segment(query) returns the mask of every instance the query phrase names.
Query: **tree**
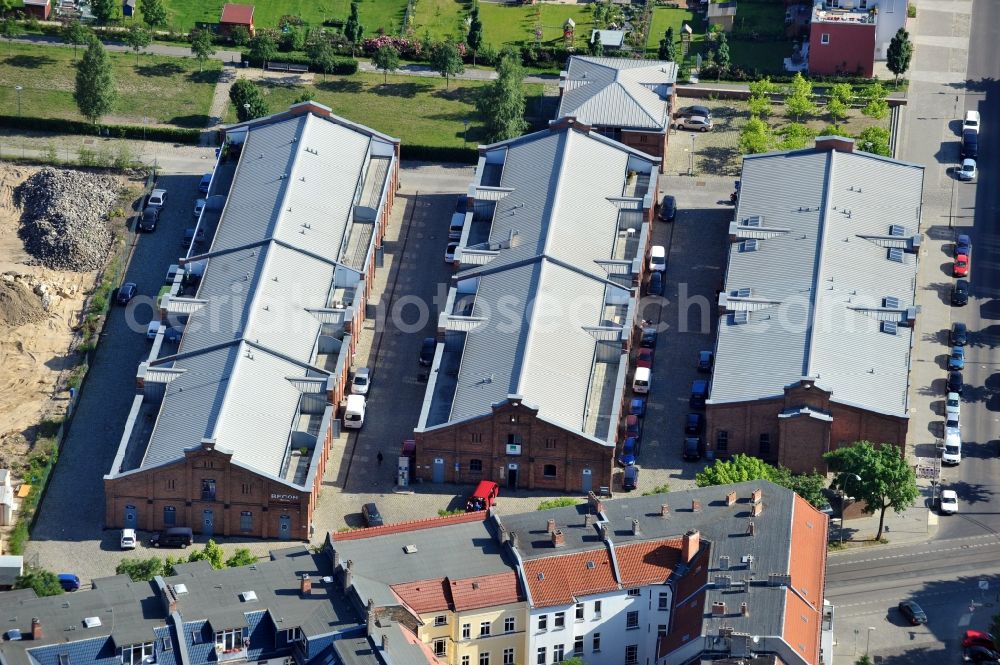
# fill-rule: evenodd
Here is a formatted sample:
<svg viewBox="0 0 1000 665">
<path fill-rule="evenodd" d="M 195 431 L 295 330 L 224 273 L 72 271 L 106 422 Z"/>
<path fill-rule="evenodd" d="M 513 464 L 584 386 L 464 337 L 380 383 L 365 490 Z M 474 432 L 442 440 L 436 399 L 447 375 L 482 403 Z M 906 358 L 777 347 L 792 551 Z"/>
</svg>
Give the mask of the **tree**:
<svg viewBox="0 0 1000 665">
<path fill-rule="evenodd" d="M 232 28 L 229 34 L 230 39 L 235 46 L 246 46 L 250 41 L 251 37 L 248 28 L 245 26 L 239 25 Z"/>
<path fill-rule="evenodd" d="M 115 573 L 119 575 L 123 574 L 128 575 L 135 582 L 140 582 L 152 580 L 155 576 L 163 574 L 164 562 L 156 557 L 151 557 L 147 559 L 129 558 L 123 559 L 116 567 Z"/>
<path fill-rule="evenodd" d="M 237 113 L 238 120 L 242 122 L 267 115 L 269 111 L 268 106 L 260 89 L 254 82 L 247 79 L 239 79 L 231 86 L 229 95 Z"/>
<path fill-rule="evenodd" d="M 824 459 L 833 471 L 838 474 L 831 487 L 843 490 L 848 483 L 852 494 L 865 502 L 864 513 L 869 514 L 879 513 L 879 525 L 875 540 L 880 540 L 883 532 L 886 511 L 891 508 L 898 513 L 913 505 L 919 495 L 914 471 L 898 447 L 890 444 L 877 444 L 867 441 L 859 441 L 854 444 L 824 454 Z M 861 480 L 854 479 L 851 474 L 858 476 Z"/>
<path fill-rule="evenodd" d="M 199 63 L 199 72 L 203 71 L 204 62 L 209 58 L 216 53 L 213 42 L 211 33 L 207 30 L 193 30 L 190 34 L 191 49 L 192 53 Z"/>
<path fill-rule="evenodd" d="M 75 100 L 82 115 L 95 124 L 99 121 L 100 117 L 110 112 L 114 105 L 117 94 L 112 65 L 103 44 L 94 36 L 78 65 L 75 83 Z"/>
<path fill-rule="evenodd" d="M 360 23 L 359 19 L 358 4 L 356 1 L 352 1 L 350 7 L 350 13 L 344 28 L 344 35 L 352 46 L 352 58 L 356 47 L 362 39 L 364 28 Z"/>
<path fill-rule="evenodd" d="M 324 38 L 313 41 L 309 47 L 308 53 L 311 65 L 323 73 L 325 79 L 329 71 L 333 70 L 337 63 L 336 53 L 332 45 L 329 40 Z"/>
<path fill-rule="evenodd" d="M 595 31 L 589 46 L 589 51 L 590 55 L 597 57 L 603 56 L 603 46 L 600 31 Z"/>
<path fill-rule="evenodd" d="M 863 151 L 884 156 L 891 156 L 890 133 L 888 129 L 880 126 L 873 125 L 866 128 L 857 136 L 857 146 Z"/>
<path fill-rule="evenodd" d="M 812 83 L 803 77 L 800 72 L 796 72 L 794 78 L 786 91 L 785 104 L 787 109 L 794 117 L 797 123 L 802 116 L 813 115 L 816 113 L 816 106 L 812 99 Z"/>
<path fill-rule="evenodd" d="M 505 51 L 497 64 L 497 79 L 484 88 L 480 97 L 477 101 L 477 107 L 486 127 L 487 137 L 490 142 L 501 141 L 520 136 L 528 126 L 524 118 L 526 100 L 523 85 L 524 72 L 520 62 L 519 55 L 511 51 Z"/>
<path fill-rule="evenodd" d="M 143 21 L 152 29 L 166 24 L 167 20 L 167 11 L 163 4 L 162 0 L 140 0 L 139 8 Z"/>
<path fill-rule="evenodd" d="M 772 481 L 793 491 L 816 508 L 820 508 L 828 504 L 827 498 L 823 493 L 826 487 L 826 477 L 818 473 L 793 474 L 788 468 L 779 465 L 775 470 Z"/>
<path fill-rule="evenodd" d="M 764 121 L 757 117 L 751 117 L 741 130 L 738 144 L 741 152 L 745 154 L 758 154 L 770 150 L 774 142 L 770 129 Z"/>
<path fill-rule="evenodd" d="M 752 96 L 768 96 L 778 92 L 778 86 L 767 77 L 763 77 L 763 78 L 749 83 L 748 88 Z"/>
<path fill-rule="evenodd" d="M 464 66 L 457 46 L 451 41 L 446 41 L 436 46 L 433 50 L 431 57 L 431 65 L 441 76 L 446 78 L 446 89 L 449 85 L 450 77 L 464 72 Z"/>
<path fill-rule="evenodd" d="M 872 661 L 868 654 L 864 654 L 859 658 L 856 661 L 855 665 L 873 665 Z"/>
<path fill-rule="evenodd" d="M 225 562 L 225 566 L 231 568 L 254 564 L 258 560 L 256 556 L 252 554 L 250 550 L 246 548 L 238 548 Z"/>
<path fill-rule="evenodd" d="M 721 485 L 759 479 L 770 480 L 774 473 L 774 467 L 761 459 L 743 454 L 738 454 L 727 460 L 718 459 L 710 466 L 705 468 L 697 474 L 695 479 L 698 487 L 703 487 Z"/>
<path fill-rule="evenodd" d="M 853 88 L 850 84 L 844 83 L 836 83 L 831 86 L 828 92 L 828 96 L 832 99 L 836 99 L 843 103 L 845 106 L 849 106 L 853 102 L 855 95 Z"/>
<path fill-rule="evenodd" d="M 867 104 L 862 108 L 862 113 L 867 116 L 877 119 L 883 119 L 889 114 L 889 108 L 886 100 L 887 94 L 884 87 L 880 82 L 876 81 L 867 87 L 864 93 L 864 98 Z"/>
<path fill-rule="evenodd" d="M 763 118 L 770 116 L 772 109 L 772 105 L 770 97 L 765 95 L 753 95 L 748 98 L 748 110 L 751 115 Z"/>
<path fill-rule="evenodd" d="M 891 40 L 886 53 L 887 63 L 887 67 L 894 75 L 895 79 L 894 83 L 898 84 L 900 75 L 906 72 L 909 67 L 913 52 L 913 46 L 909 38 L 909 33 L 904 28 L 900 28 Z"/>
<path fill-rule="evenodd" d="M 658 59 L 674 62 L 677 56 L 673 28 L 670 27 L 665 31 L 663 39 L 660 40 L 658 51 Z"/>
<path fill-rule="evenodd" d="M 466 45 L 472 51 L 473 59 L 473 66 L 475 66 L 476 56 L 483 44 L 483 25 L 480 19 L 478 5 L 474 5 L 470 17 L 469 29 L 466 38 Z"/>
<path fill-rule="evenodd" d="M 140 24 L 134 22 L 130 24 L 123 37 L 124 42 L 136 52 L 136 64 L 138 67 L 139 61 L 139 54 L 141 50 L 150 44 L 152 40 L 152 36 L 151 32 Z"/>
<path fill-rule="evenodd" d="M 0 22 L 0 35 L 1 35 L 8 40 L 8 52 L 10 55 L 10 51 L 13 39 L 14 39 L 21 35 L 23 31 L 18 23 L 13 19 L 7 18 Z"/>
<path fill-rule="evenodd" d="M 826 111 L 832 122 L 837 123 L 847 117 L 848 108 L 838 97 L 830 96 L 826 105 Z"/>
<path fill-rule="evenodd" d="M 91 0 L 90 7 L 93 14 L 101 24 L 110 22 L 119 18 L 121 14 L 120 4 L 120 0 Z"/>
<path fill-rule="evenodd" d="M 386 44 L 377 50 L 372 59 L 373 64 L 384 72 L 384 82 L 387 83 L 387 75 L 389 71 L 395 71 L 399 68 L 400 60 L 398 51 L 391 44 Z"/>
<path fill-rule="evenodd" d="M 274 58 L 277 53 L 277 44 L 274 36 L 271 31 L 265 30 L 261 30 L 249 41 L 249 54 L 251 58 L 260 61 L 262 70 L 266 67 L 266 63 Z"/>
<path fill-rule="evenodd" d="M 213 539 L 209 539 L 201 550 L 192 551 L 188 558 L 188 562 L 208 561 L 214 569 L 220 569 L 225 567 L 224 553 L 222 549 Z"/>
<path fill-rule="evenodd" d="M 15 584 L 15 588 L 20 589 L 33 589 L 38 597 L 43 597 L 63 594 L 64 590 L 60 584 L 56 574 L 44 569 L 31 569 L 16 578 Z"/>
<path fill-rule="evenodd" d="M 5 16 L 14 9 L 15 5 L 14 0 L 0 0 L 0 18 Z"/>
<path fill-rule="evenodd" d="M 731 62 L 731 56 L 726 33 L 719 33 L 717 49 L 715 55 L 715 63 L 717 66 L 718 78 L 721 78 L 721 73 L 727 70 Z"/>
<path fill-rule="evenodd" d="M 65 24 L 60 35 L 63 41 L 74 46 L 74 52 L 73 57 L 75 62 L 77 53 L 77 46 L 86 44 L 93 33 L 77 19 L 74 19 Z"/>
</svg>

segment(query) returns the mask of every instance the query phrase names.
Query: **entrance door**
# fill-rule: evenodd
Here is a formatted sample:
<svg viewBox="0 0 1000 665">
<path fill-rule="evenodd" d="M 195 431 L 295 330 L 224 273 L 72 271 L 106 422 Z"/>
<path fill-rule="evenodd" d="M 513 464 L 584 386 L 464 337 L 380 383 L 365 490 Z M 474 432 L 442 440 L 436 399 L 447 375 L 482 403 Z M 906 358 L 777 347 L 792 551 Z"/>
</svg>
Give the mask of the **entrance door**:
<svg viewBox="0 0 1000 665">
<path fill-rule="evenodd" d="M 126 505 L 124 513 L 124 528 L 130 528 L 134 529 L 137 528 L 137 511 L 135 505 Z"/>
<path fill-rule="evenodd" d="M 435 458 L 433 463 L 432 476 L 432 481 L 435 483 L 444 483 L 444 458 Z"/>
<path fill-rule="evenodd" d="M 507 477 L 507 487 L 511 489 L 517 489 L 518 485 L 518 465 L 514 463 L 508 464 Z"/>
<path fill-rule="evenodd" d="M 214 511 L 211 509 L 205 509 L 203 512 L 202 534 L 211 538 L 214 534 Z"/>
<path fill-rule="evenodd" d="M 582 483 L 581 485 L 582 493 L 586 494 L 592 491 L 592 471 L 589 467 L 582 470 Z"/>
<path fill-rule="evenodd" d="M 281 515 L 279 518 L 279 540 L 287 540 L 290 538 L 291 520 L 290 515 Z"/>
</svg>

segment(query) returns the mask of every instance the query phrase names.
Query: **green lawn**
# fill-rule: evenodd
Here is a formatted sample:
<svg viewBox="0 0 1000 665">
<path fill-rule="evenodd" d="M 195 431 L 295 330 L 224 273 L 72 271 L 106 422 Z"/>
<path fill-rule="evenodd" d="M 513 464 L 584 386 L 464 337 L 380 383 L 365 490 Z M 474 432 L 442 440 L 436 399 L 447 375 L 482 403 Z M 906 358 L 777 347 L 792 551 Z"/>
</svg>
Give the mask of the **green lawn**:
<svg viewBox="0 0 1000 665">
<path fill-rule="evenodd" d="M 275 28 L 283 15 L 299 16 L 306 24 L 319 27 L 325 20 L 333 18 L 346 19 L 349 13 L 350 0 L 272 0 L 262 3 L 244 0 L 255 5 L 254 19 L 255 27 Z M 191 29 L 197 22 L 218 23 L 225 0 L 165 0 L 170 25 L 176 29 L 185 31 Z M 406 8 L 406 0 L 359 0 L 359 13 L 366 35 L 376 34 L 380 27 L 392 34 L 398 34 Z"/>
<path fill-rule="evenodd" d="M 335 113 L 401 139 L 404 144 L 449 147 L 464 147 L 464 120 L 469 119 L 468 137 L 470 146 L 484 140 L 474 103 L 477 93 L 484 83 L 476 81 L 452 81 L 447 90 L 443 79 L 390 75 L 386 84 L 381 74 L 360 73 L 344 77 L 331 76 L 326 82 L 319 77 L 314 85 L 301 86 L 267 85 L 264 89 L 272 112 L 286 109 L 294 100 L 307 93 L 315 100 L 331 107 Z M 536 108 L 542 92 L 542 85 L 526 85 L 526 91 L 529 96 L 529 113 Z M 235 120 L 234 112 L 229 108 L 225 119 L 230 122 Z"/>
<path fill-rule="evenodd" d="M 190 128 L 203 128 L 207 123 L 214 88 L 222 63 L 214 60 L 206 63 L 204 72 L 199 74 L 197 62 L 193 59 L 141 55 L 138 68 L 134 54 L 122 53 L 108 53 L 114 65 L 119 98 L 114 111 L 110 114 L 115 123 L 141 125 L 145 116 L 150 123 L 170 124 Z M 21 84 L 21 113 L 25 116 L 81 120 L 73 96 L 76 69 L 73 64 L 73 49 L 16 43 L 0 45 L 0 114 L 17 114 L 17 97 L 13 86 Z"/>
<path fill-rule="evenodd" d="M 748 69 L 756 69 L 762 72 L 783 72 L 783 59 L 792 55 L 792 48 L 791 43 L 786 41 L 774 42 L 763 42 L 729 41 L 732 62 Z"/>
<path fill-rule="evenodd" d="M 704 26 L 700 15 L 696 16 L 693 12 L 686 9 L 674 8 L 656 7 L 653 12 L 652 22 L 647 42 L 647 54 L 655 57 L 658 51 L 659 43 L 668 28 L 673 27 L 676 41 L 680 42 L 681 28 L 684 23 L 690 24 L 693 30 L 692 38 L 696 43 L 702 41 L 704 34 Z"/>
<path fill-rule="evenodd" d="M 413 19 L 414 37 L 421 38 L 426 34 L 430 36 L 432 40 L 438 41 L 451 38 L 457 41 L 465 41 L 468 29 L 465 20 L 472 0 L 417 0 L 415 7 L 415 15 Z M 488 27 L 484 25 L 484 30 L 488 31 Z"/>
<path fill-rule="evenodd" d="M 486 41 L 498 47 L 504 44 L 529 44 L 535 42 L 535 26 L 540 23 L 542 28 L 542 43 L 548 45 L 563 45 L 563 26 L 567 18 L 573 18 L 576 24 L 575 41 L 577 47 L 585 47 L 594 26 L 591 19 L 591 9 L 589 5 L 538 4 L 533 6 L 525 5 L 508 5 L 488 3 L 480 3 L 480 15 L 484 25 L 484 35 Z"/>
</svg>

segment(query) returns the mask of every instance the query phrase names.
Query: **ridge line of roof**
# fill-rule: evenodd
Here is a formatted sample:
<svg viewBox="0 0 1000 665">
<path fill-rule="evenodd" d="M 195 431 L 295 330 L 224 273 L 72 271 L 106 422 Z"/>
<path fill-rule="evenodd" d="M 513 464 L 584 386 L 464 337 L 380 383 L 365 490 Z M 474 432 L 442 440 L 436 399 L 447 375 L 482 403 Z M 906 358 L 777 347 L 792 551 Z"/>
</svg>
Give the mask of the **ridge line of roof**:
<svg viewBox="0 0 1000 665">
<path fill-rule="evenodd" d="M 832 188 L 834 173 L 834 156 L 837 150 L 829 150 L 826 155 L 827 164 L 823 184 L 824 190 L 819 212 L 816 257 L 815 255 L 810 303 L 809 320 L 806 330 L 806 351 L 802 376 L 815 376 L 814 372 L 815 334 L 820 303 L 820 290 L 825 268 L 826 242 L 830 224 L 828 214 L 831 206 Z"/>
<path fill-rule="evenodd" d="M 623 70 L 618 70 L 618 75 L 617 73 L 613 84 L 618 86 L 623 90 L 624 94 L 630 98 L 640 109 L 643 114 L 655 123 L 660 123 L 659 119 L 653 117 L 644 104 L 633 95 L 629 88 L 620 81 L 618 77 Z M 642 83 L 638 83 L 636 84 L 645 87 L 646 84 Z"/>
</svg>

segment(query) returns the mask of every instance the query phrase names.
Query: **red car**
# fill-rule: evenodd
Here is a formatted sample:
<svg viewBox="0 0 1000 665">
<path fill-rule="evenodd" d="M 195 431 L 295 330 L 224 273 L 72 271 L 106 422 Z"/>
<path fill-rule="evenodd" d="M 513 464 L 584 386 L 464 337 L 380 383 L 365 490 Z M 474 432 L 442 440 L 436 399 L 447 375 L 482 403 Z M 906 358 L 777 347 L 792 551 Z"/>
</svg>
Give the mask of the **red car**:
<svg viewBox="0 0 1000 665">
<path fill-rule="evenodd" d="M 639 367 L 651 368 L 652 366 L 654 353 L 652 348 L 647 348 L 643 347 L 638 350 L 636 366 Z"/>
<path fill-rule="evenodd" d="M 989 634 L 981 631 L 969 629 L 963 633 L 962 646 L 966 648 L 973 646 L 983 646 L 992 649 L 994 648 L 994 642 Z"/>
<path fill-rule="evenodd" d="M 956 256 L 953 269 L 953 276 L 958 277 L 964 277 L 968 276 L 969 268 L 969 256 L 964 254 L 960 254 Z"/>
<path fill-rule="evenodd" d="M 637 441 L 641 436 L 641 422 L 637 415 L 629 415 L 626 419 L 626 424 L 625 437 L 634 437 Z"/>
</svg>

